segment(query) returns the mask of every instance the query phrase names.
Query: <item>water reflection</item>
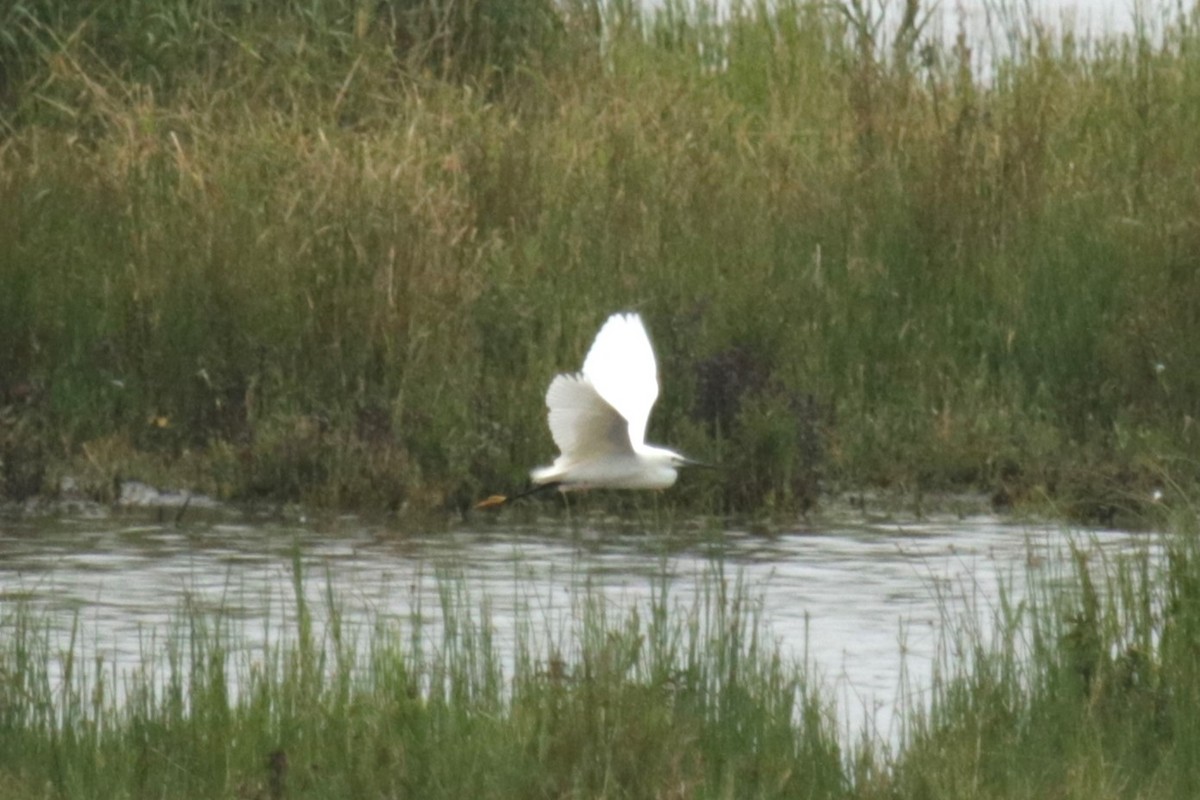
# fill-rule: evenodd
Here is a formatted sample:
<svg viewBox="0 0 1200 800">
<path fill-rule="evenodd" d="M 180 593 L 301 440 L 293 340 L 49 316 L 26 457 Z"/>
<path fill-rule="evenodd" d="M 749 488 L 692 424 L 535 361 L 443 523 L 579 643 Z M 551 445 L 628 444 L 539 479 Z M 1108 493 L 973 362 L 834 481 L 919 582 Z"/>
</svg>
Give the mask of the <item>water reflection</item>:
<svg viewBox="0 0 1200 800">
<path fill-rule="evenodd" d="M 1030 562 L 1051 565 L 1063 556 L 1068 539 L 1059 527 L 1014 526 L 986 517 L 904 523 L 846 524 L 767 537 L 737 530 L 685 539 L 605 531 L 493 526 L 411 536 L 349 518 L 318 527 L 297 524 L 215 522 L 177 527 L 118 517 L 0 522 L 0 600 L 7 609 L 20 598 L 49 613 L 65 637 L 77 618 L 84 652 L 124 670 L 142 661 L 148 642 L 162 642 L 187 597 L 199 609 L 220 609 L 239 622 L 238 636 L 252 649 L 286 629 L 295 609 L 292 565 L 297 559 L 309 577 L 302 584 L 319 623 L 327 589 L 339 599 L 344 626 L 365 625 L 379 617 L 410 625 L 416 613 L 433 627 L 438 623 L 440 575 L 461 578 L 476 608 L 486 604 L 501 652 L 511 652 L 518 618 L 532 619 L 554 643 L 587 593 L 603 596 L 616 612 L 647 602 L 665 584 L 678 607 L 687 609 L 720 564 L 727 578 L 741 577 L 757 599 L 770 633 L 797 659 L 806 659 L 835 693 L 847 734 L 855 735 L 870 718 L 878 735 L 891 738 L 903 664 L 909 684 L 918 691 L 928 684 L 945 598 L 968 598 L 978 609 L 989 609 L 1005 580 L 1019 599 Z M 1146 536 L 1117 531 L 1097 531 L 1087 534 L 1102 551 L 1125 551 Z"/>
</svg>

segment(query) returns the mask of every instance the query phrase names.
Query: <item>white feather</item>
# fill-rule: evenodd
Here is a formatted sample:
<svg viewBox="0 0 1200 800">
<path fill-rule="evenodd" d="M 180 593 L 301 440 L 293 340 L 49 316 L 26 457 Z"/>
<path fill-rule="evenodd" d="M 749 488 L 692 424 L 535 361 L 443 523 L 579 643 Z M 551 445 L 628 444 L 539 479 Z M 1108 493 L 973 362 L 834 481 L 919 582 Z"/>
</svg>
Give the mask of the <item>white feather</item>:
<svg viewBox="0 0 1200 800">
<path fill-rule="evenodd" d="M 550 432 L 561 453 L 553 465 L 532 470 L 531 477 L 536 484 L 560 483 L 563 490 L 592 487 L 629 488 L 665 488 L 675 483 L 677 467 L 687 461 L 680 453 L 643 443 L 646 425 L 659 391 L 655 356 L 644 326 L 638 314 L 617 314 L 610 317 L 598 333 L 579 374 L 555 376 L 546 394 Z"/>
<path fill-rule="evenodd" d="M 611 315 L 597 335 L 583 365 L 582 375 L 595 389 L 628 423 L 630 441 L 634 449 L 643 443 L 649 415 L 659 393 L 656 361 L 652 346 L 640 316 L 631 313 Z"/>
</svg>

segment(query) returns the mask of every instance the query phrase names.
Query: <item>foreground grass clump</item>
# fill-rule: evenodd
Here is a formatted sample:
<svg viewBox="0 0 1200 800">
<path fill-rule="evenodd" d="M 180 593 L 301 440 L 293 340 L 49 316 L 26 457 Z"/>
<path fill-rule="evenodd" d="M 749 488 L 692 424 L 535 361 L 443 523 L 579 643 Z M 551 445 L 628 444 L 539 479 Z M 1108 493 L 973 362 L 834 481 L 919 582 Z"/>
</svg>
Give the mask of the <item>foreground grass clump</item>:
<svg viewBox="0 0 1200 800">
<path fill-rule="evenodd" d="M 1018 21 L 986 70 L 969 48 L 902 25 L 886 48 L 852 14 L 800 0 L 745 5 L 723 19 L 714 5 L 668 3 L 654 13 L 623 3 L 220 3 L 210 0 L 89 6 L 42 0 L 0 10 L 0 340 L 0 495 L 17 498 L 53 488 L 62 471 L 93 475 L 86 488 L 103 498 L 120 477 L 173 481 L 231 498 L 269 497 L 345 506 L 458 506 L 514 483 L 551 452 L 540 401 L 550 375 L 577 364 L 599 321 L 620 307 L 642 310 L 659 349 L 665 389 L 651 436 L 732 469 L 689 481 L 675 496 L 698 509 L 791 509 L 812 503 L 822 485 L 988 489 L 1008 502 L 1049 496 L 1074 513 L 1104 517 L 1164 471 L 1192 484 L 1200 392 L 1195 316 L 1198 191 L 1196 25 L 1188 18 L 1164 19 L 1161 40 L 1144 33 L 1089 43 Z"/>
<path fill-rule="evenodd" d="M 997 634 L 986 637 L 970 624 L 959 623 L 945 642 L 932 694 L 932 706 L 909 716 L 904 745 L 891 777 L 896 797 L 1092 798 L 1097 797 L 1187 798 L 1200 791 L 1200 731 L 1194 710 L 1200 695 L 1200 558 L 1194 519 L 1178 538 L 1168 539 L 1158 555 L 1149 545 L 1137 556 L 1106 559 L 1096 550 L 1081 543 L 1067 567 L 1050 575 L 1031 575 L 1032 595 L 1019 604 L 1002 600 L 996 612 Z"/>
<path fill-rule="evenodd" d="M 843 791 L 841 761 L 828 716 L 799 674 L 771 646 L 744 591 L 713 579 L 709 594 L 689 610 L 668 603 L 665 593 L 642 614 L 614 619 L 599 598 L 585 599 L 572 620 L 552 634 L 550 620 L 523 619 L 514 663 L 500 653 L 489 621 L 473 612 L 461 585 L 448 577 L 443 595 L 444 624 L 426 629 L 415 615 L 406 630 L 379 622 L 372 630 L 351 630 L 332 602 L 322 626 L 302 604 L 295 625 L 259 651 L 240 644 L 228 617 L 186 610 L 165 646 L 166 658 L 148 650 L 143 669 L 120 677 L 97 665 L 75 663 L 73 641 L 62 650 L 28 613 L 5 617 L 0 668 L 0 784 L 7 797 L 496 797 L 684 797 L 724 795 L 832 797 Z"/>
<path fill-rule="evenodd" d="M 941 655 L 930 692 L 900 715 L 898 740 L 839 741 L 831 703 L 803 666 L 780 653 L 747 590 L 717 569 L 705 579 L 694 605 L 681 605 L 660 585 L 647 605 L 615 616 L 602 598 L 585 589 L 563 614 L 518 603 L 515 647 L 499 646 L 496 630 L 456 578 L 443 577 L 440 609 L 417 609 L 409 620 L 347 621 L 331 595 L 322 609 L 306 607 L 299 566 L 295 574 L 297 613 L 263 645 L 242 640 L 235 614 L 185 607 L 165 639 L 148 641 L 140 668 L 119 672 L 101 661 L 81 663 L 78 628 L 67 638 L 27 609 L 0 616 L 0 788 L 11 798 L 153 797 L 204 798 L 518 797 L 1041 798 L 1194 797 L 1200 785 L 1200 728 L 1194 711 L 1200 695 L 1200 561 L 1194 520 L 1189 529 L 1136 554 L 1108 559 L 1082 542 L 1060 568 L 1030 567 L 1026 600 L 1000 599 L 992 626 L 980 627 L 978 614 L 948 597 Z"/>
</svg>

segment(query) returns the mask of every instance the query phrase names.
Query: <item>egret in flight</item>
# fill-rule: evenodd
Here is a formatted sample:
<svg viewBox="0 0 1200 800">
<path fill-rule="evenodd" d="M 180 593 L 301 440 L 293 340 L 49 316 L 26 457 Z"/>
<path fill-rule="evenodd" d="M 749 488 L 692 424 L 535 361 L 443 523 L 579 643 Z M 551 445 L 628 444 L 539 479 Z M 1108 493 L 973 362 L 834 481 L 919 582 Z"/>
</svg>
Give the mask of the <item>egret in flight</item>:
<svg viewBox="0 0 1200 800">
<path fill-rule="evenodd" d="M 659 392 L 655 354 L 640 316 L 635 313 L 620 313 L 610 316 L 596 336 L 579 374 L 558 374 L 550 384 L 546 396 L 549 426 L 555 443 L 561 452 L 553 464 L 531 470 L 532 489 L 512 497 L 494 495 L 479 503 L 476 508 L 492 507 L 543 489 L 557 488 L 561 491 L 596 488 L 639 489 L 666 489 L 675 483 L 679 466 L 699 464 L 674 451 L 644 442 L 648 418 Z"/>
</svg>

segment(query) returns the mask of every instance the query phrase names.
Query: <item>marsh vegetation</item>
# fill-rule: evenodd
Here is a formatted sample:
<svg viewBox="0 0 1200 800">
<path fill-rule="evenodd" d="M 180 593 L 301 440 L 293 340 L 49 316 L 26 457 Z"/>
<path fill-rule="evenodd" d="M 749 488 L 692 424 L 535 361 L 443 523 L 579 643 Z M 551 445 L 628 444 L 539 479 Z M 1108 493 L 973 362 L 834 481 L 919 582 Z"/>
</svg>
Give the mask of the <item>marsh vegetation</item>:
<svg viewBox="0 0 1200 800">
<path fill-rule="evenodd" d="M 111 658 L 112 640 L 94 641 L 89 610 L 52 619 L 36 592 L 6 594 L 0 613 L 0 789 L 6 798 L 171 797 L 175 798 L 550 797 L 1096 798 L 1194 796 L 1200 776 L 1196 642 L 1200 641 L 1200 576 L 1194 511 L 1180 511 L 1175 530 L 1117 555 L 1079 536 L 1064 560 L 1026 560 L 1002 582 L 999 596 L 960 593 L 971 581 L 944 591 L 933 675 L 911 685 L 887 735 L 849 724 L 816 663 L 802 650 L 782 647 L 760 585 L 719 555 L 700 573 L 646 579 L 638 603 L 618 605 L 583 577 L 555 602 L 498 603 L 463 571 L 438 571 L 431 603 L 398 615 L 386 601 L 364 615 L 345 606 L 354 584 L 334 584 L 311 552 L 296 542 L 290 566 L 290 601 L 267 610 L 248 607 L 234 590 L 180 594 L 168 624 L 147 626 L 132 657 Z M 397 562 L 415 550 L 397 541 Z M 1001 568 L 982 559 L 977 569 Z"/>
<path fill-rule="evenodd" d="M 0 496 L 54 493 L 65 473 L 98 499 L 128 476 L 222 496 L 389 509 L 457 507 L 524 482 L 527 468 L 552 455 L 541 399 L 550 376 L 577 364 L 600 320 L 622 307 L 643 312 L 660 353 L 665 388 L 649 433 L 730 470 L 684 482 L 671 497 L 696 511 L 803 509 L 823 491 L 878 485 L 914 494 L 953 487 L 992 491 L 1000 502 L 1052 502 L 1068 513 L 1102 519 L 1165 479 L 1194 485 L 1200 387 L 1198 186 L 1200 97 L 1195 18 L 1183 13 L 1126 36 L 1089 40 L 1012 15 L 1006 50 L 982 64 L 974 42 L 940 40 L 903 14 L 892 31 L 829 4 L 791 0 L 742 4 L 723 18 L 712 4 L 667 2 L 654 14 L 627 3 L 218 2 L 213 0 L 86 5 L 30 0 L 2 4 L 0 43 Z"/>
</svg>

